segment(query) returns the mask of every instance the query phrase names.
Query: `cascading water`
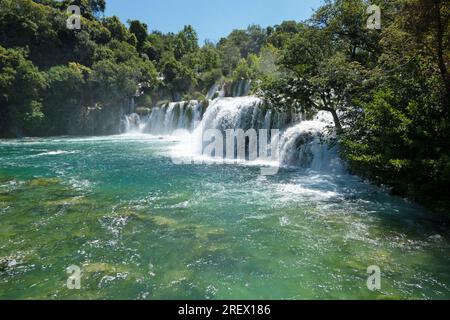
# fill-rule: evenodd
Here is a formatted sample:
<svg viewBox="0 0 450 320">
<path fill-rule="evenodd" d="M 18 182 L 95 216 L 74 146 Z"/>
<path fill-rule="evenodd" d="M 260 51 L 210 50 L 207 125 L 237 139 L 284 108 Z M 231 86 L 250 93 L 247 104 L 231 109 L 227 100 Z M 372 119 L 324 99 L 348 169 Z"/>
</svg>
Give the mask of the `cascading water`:
<svg viewBox="0 0 450 320">
<path fill-rule="evenodd" d="M 308 168 L 323 171 L 339 171 L 342 167 L 336 148 L 330 148 L 325 140 L 329 135 L 329 128 L 333 126 L 333 120 L 330 114 L 320 111 L 312 121 L 302 121 L 300 115 L 294 115 L 266 110 L 261 99 L 251 96 L 238 98 L 225 98 L 215 100 L 208 109 L 200 125 L 191 137 L 195 142 L 195 152 L 199 153 L 202 149 L 201 139 L 206 129 L 218 129 L 224 132 L 228 129 L 241 129 L 245 131 L 251 129 L 279 129 L 281 134 L 278 146 L 278 160 L 281 165 Z"/>
<path fill-rule="evenodd" d="M 240 80 L 233 84 L 232 91 L 232 97 L 240 97 L 247 96 L 250 91 L 252 82 L 251 80 Z"/>
<path fill-rule="evenodd" d="M 207 129 L 217 129 L 223 132 L 229 129 L 255 130 L 264 129 L 268 130 L 279 129 L 281 133 L 278 146 L 278 162 L 283 166 L 292 166 L 324 171 L 332 171 L 341 170 L 342 166 L 335 148 L 330 148 L 324 139 L 329 136 L 328 129 L 333 123 L 332 119 L 326 112 L 319 112 L 313 121 L 302 121 L 302 115 L 283 112 L 276 112 L 268 109 L 260 98 L 251 96 L 228 98 L 223 97 L 210 100 L 207 109 L 205 105 L 196 101 L 172 103 L 159 107 L 154 107 L 148 115 L 141 116 L 134 114 L 126 116 L 124 120 L 124 130 L 128 133 L 144 133 L 161 136 L 174 134 L 179 129 L 186 130 L 180 138 L 181 142 L 174 149 L 174 154 L 181 155 L 203 156 L 203 135 Z M 216 92 L 220 87 L 216 86 L 210 93 Z"/>
<path fill-rule="evenodd" d="M 337 154 L 337 148 L 329 146 L 324 140 L 330 137 L 329 128 L 333 126 L 333 120 L 330 114 L 322 111 L 317 114 L 313 121 L 303 121 L 296 125 L 286 130 L 282 136 L 279 146 L 280 160 L 281 164 L 287 166 L 297 166 L 319 171 L 342 171 L 343 165 Z"/>
<path fill-rule="evenodd" d="M 124 131 L 127 133 L 141 133 L 143 128 L 142 129 L 142 125 L 141 120 L 139 115 L 135 113 L 131 113 L 133 114 L 127 115 L 125 116 L 123 120 Z"/>
<path fill-rule="evenodd" d="M 222 130 L 239 128 L 245 130 L 247 130 L 251 128 L 258 129 L 263 127 L 265 118 L 265 114 L 261 107 L 262 101 L 255 97 L 242 97 L 238 98 L 223 98 L 214 100 L 209 107 L 202 120 L 201 125 L 203 129 L 218 129 Z"/>
<path fill-rule="evenodd" d="M 230 97 L 244 97 L 249 95 L 251 88 L 252 84 L 252 80 L 241 79 L 233 82 L 228 82 L 220 84 L 218 82 L 211 87 L 206 96 L 206 99 L 213 100 L 217 98 Z"/>
<path fill-rule="evenodd" d="M 201 121 L 205 106 L 197 101 L 190 101 L 186 102 L 169 103 L 163 106 L 152 108 L 149 114 L 141 116 L 135 113 L 125 116 L 123 120 L 123 132 L 128 133 L 144 133 L 156 135 L 171 135 L 175 130 L 184 129 L 191 131 L 195 129 L 197 123 Z"/>
</svg>

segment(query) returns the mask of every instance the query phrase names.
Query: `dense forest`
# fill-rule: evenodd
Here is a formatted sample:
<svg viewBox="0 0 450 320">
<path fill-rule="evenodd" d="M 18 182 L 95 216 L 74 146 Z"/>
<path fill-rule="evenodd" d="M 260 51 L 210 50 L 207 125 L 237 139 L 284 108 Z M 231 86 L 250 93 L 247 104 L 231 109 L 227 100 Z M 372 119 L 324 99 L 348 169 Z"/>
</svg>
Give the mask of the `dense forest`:
<svg viewBox="0 0 450 320">
<path fill-rule="evenodd" d="M 253 80 L 252 93 L 265 99 L 273 109 L 288 109 L 312 112 L 319 110 L 329 111 L 333 114 L 342 159 L 346 160 L 351 171 L 376 183 L 390 187 L 393 193 L 418 201 L 435 210 L 444 212 L 450 208 L 450 73 L 450 1 L 440 0 L 343 0 L 327 1 L 305 22 L 286 21 L 272 27 L 249 26 L 246 30 L 235 30 L 216 43 L 208 42 L 200 45 L 193 26 L 185 26 L 180 32 L 164 34 L 139 21 L 127 21 L 126 26 L 116 17 L 104 17 L 105 0 L 56 1 L 52 0 L 0 0 L 0 137 L 9 137 L 115 133 L 117 115 L 122 112 L 130 98 L 140 93 L 136 100 L 138 112 L 144 113 L 169 101 L 204 100 L 209 89 L 218 82 L 230 89 L 241 80 Z M 368 15 L 366 10 L 370 3 L 380 5 L 382 12 L 382 29 L 370 31 L 366 26 Z M 81 30 L 69 30 L 66 25 L 69 14 L 65 11 L 71 3 L 82 8 Z"/>
</svg>

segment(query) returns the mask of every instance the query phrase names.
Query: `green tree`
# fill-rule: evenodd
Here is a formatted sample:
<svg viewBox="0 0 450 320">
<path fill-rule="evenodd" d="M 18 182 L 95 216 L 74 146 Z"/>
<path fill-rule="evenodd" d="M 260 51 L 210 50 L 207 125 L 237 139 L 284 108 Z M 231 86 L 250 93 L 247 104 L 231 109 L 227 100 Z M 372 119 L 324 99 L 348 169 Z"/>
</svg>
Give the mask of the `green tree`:
<svg viewBox="0 0 450 320">
<path fill-rule="evenodd" d="M 352 108 L 352 100 L 356 92 L 363 89 L 362 85 L 366 71 L 358 62 L 352 61 L 341 51 L 342 46 L 339 42 L 335 42 L 328 32 L 314 27 L 304 28 L 304 33 L 294 35 L 283 50 L 281 54 L 280 63 L 286 72 L 286 76 L 282 79 L 270 82 L 264 86 L 266 98 L 274 104 L 287 108 L 303 108 L 309 110 L 319 110 L 326 111 L 332 114 L 337 132 L 342 134 L 342 119 Z"/>
<path fill-rule="evenodd" d="M 127 41 L 129 37 L 128 31 L 124 25 L 121 22 L 117 16 L 112 16 L 114 17 L 108 17 L 102 20 L 103 25 L 110 31 L 112 38 L 121 41 Z"/>
<path fill-rule="evenodd" d="M 86 85 L 88 79 L 92 71 L 88 68 L 77 63 L 69 63 L 69 66 L 56 66 L 49 69 L 45 74 L 47 84 L 43 96 L 45 120 L 45 132 L 41 131 L 40 134 L 45 135 L 56 135 L 65 134 L 68 126 L 73 119 L 74 115 L 81 109 L 89 105 L 91 96 Z"/>
<path fill-rule="evenodd" d="M 227 76 L 231 74 L 236 67 L 239 62 L 241 58 L 241 54 L 239 49 L 240 48 L 230 42 L 226 41 L 222 41 L 219 45 L 219 50 L 223 64 L 222 69 L 223 69 L 223 73 Z"/>
<path fill-rule="evenodd" d="M 171 92 L 172 92 L 173 100 L 179 100 L 177 96 L 188 91 L 197 84 L 196 76 L 192 70 L 180 62 L 176 60 L 173 56 L 168 56 L 163 58 L 162 73 L 164 77 L 164 82 Z"/>
<path fill-rule="evenodd" d="M 196 52 L 199 48 L 198 43 L 198 37 L 195 31 L 192 26 L 189 25 L 184 27 L 182 31 L 177 34 L 174 39 L 174 55 L 177 60 L 180 60 L 184 55 L 189 54 Z"/>
<path fill-rule="evenodd" d="M 128 20 L 129 27 L 129 31 L 136 37 L 137 41 L 137 47 L 139 51 L 142 51 L 145 40 L 146 41 L 148 34 L 148 26 L 144 23 L 139 22 L 141 21 L 135 20 Z"/>
<path fill-rule="evenodd" d="M 45 86 L 45 79 L 36 66 L 30 61 L 26 59 L 26 54 L 25 50 L 9 49 L 0 46 L 0 134 L 9 136 L 12 135 L 22 135 L 30 133 L 35 128 L 39 127 L 44 116 L 42 112 L 42 105 L 40 97 L 40 92 Z"/>
<path fill-rule="evenodd" d="M 253 80 L 257 79 L 260 75 L 259 71 L 260 69 L 260 62 L 258 56 L 254 55 L 255 54 L 251 54 L 245 59 L 241 59 L 238 64 L 234 72 L 233 73 L 233 79 L 236 80 Z"/>
<path fill-rule="evenodd" d="M 422 55 L 430 57 L 429 63 L 436 64 L 444 86 L 445 94 L 445 99 L 450 109 L 450 75 L 448 70 L 450 63 L 450 2 L 441 0 L 411 0 L 406 4 L 402 21 L 405 27 L 406 31 L 410 32 L 414 37 L 417 49 Z"/>
</svg>

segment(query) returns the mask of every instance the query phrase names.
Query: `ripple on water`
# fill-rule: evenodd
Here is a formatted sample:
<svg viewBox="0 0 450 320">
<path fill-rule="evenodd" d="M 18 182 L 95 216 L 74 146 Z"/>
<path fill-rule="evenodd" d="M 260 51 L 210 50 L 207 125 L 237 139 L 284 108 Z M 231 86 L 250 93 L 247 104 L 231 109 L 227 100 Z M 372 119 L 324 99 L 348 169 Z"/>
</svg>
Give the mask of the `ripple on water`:
<svg viewBox="0 0 450 320">
<path fill-rule="evenodd" d="M 0 141 L 0 188 L 0 298 L 71 298 L 212 299 L 365 298 L 450 298 L 450 246 L 448 230 L 438 222 L 429 221 L 422 209 L 394 197 L 352 176 L 283 169 L 275 177 L 260 177 L 258 168 L 228 165 L 176 166 L 161 155 L 173 146 L 173 142 L 143 137 L 116 136 L 95 138 L 26 139 L 22 141 Z M 66 277 L 65 269 L 72 264 L 81 265 L 86 271 L 86 290 L 77 296 L 64 288 Z M 371 294 L 366 288 L 367 267 L 373 264 L 380 265 L 383 276 L 383 291 Z"/>
</svg>

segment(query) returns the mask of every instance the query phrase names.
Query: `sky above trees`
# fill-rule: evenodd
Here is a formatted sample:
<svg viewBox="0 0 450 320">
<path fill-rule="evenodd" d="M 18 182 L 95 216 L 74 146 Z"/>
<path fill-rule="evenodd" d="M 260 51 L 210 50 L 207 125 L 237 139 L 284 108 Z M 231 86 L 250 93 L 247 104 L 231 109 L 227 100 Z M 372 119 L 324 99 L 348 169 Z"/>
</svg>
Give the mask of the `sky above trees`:
<svg viewBox="0 0 450 320">
<path fill-rule="evenodd" d="M 244 29 L 251 24 L 258 24 L 264 27 L 277 24 L 285 20 L 293 20 L 300 21 L 310 17 L 314 9 L 318 8 L 323 2 L 322 0 L 217 0 L 213 1 L 205 0 L 111 0 L 107 1 L 106 16 L 117 15 L 124 23 L 129 19 L 135 19 L 146 23 L 150 30 L 159 30 L 163 32 L 178 32 L 186 25 L 192 25 L 198 33 L 200 45 L 207 39 L 216 42 L 222 37 L 226 37 L 233 29 Z"/>
</svg>

